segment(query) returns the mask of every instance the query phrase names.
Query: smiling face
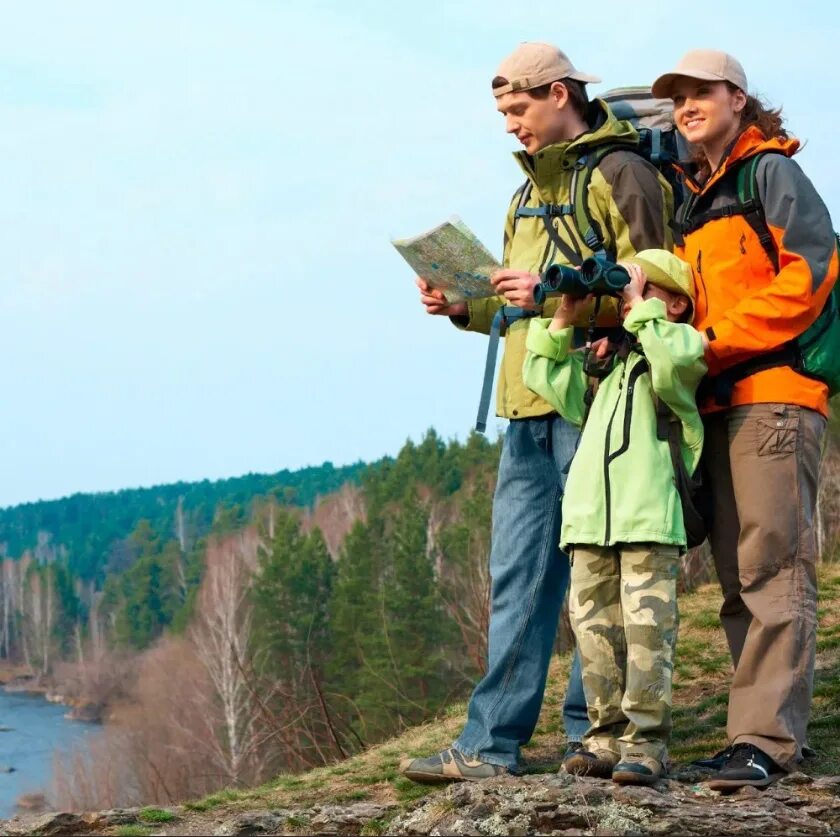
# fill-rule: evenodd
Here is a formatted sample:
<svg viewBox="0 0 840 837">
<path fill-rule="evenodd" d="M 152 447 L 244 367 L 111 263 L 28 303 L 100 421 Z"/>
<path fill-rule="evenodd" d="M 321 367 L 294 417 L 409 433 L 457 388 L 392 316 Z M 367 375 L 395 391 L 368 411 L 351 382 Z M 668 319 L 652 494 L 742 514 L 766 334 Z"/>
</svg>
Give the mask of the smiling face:
<svg viewBox="0 0 840 837">
<path fill-rule="evenodd" d="M 674 81 L 671 94 L 674 105 L 674 116 L 676 127 L 687 141 L 704 149 L 716 151 L 725 147 L 740 131 L 740 115 L 746 104 L 746 94 L 740 89 L 733 90 L 723 81 L 704 81 L 681 76 Z"/>
<path fill-rule="evenodd" d="M 549 145 L 572 137 L 568 135 L 569 127 L 569 113 L 572 109 L 569 103 L 569 94 L 563 82 L 554 82 L 548 96 L 544 98 L 535 98 L 525 91 L 507 93 L 497 98 L 497 109 L 505 118 L 506 131 L 516 136 L 530 155 Z"/>
</svg>

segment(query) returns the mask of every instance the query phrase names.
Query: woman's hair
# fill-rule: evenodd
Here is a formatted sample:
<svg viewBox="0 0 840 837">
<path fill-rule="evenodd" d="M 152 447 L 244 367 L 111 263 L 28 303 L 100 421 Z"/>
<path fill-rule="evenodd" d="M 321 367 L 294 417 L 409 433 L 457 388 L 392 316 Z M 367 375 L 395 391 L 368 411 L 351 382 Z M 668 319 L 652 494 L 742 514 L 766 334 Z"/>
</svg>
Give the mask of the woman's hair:
<svg viewBox="0 0 840 837">
<path fill-rule="evenodd" d="M 786 139 L 790 136 L 784 125 L 784 119 L 781 108 L 773 109 L 757 97 L 745 93 L 746 97 L 746 104 L 740 115 L 739 128 L 741 133 L 751 126 L 756 126 L 766 140 L 775 138 Z M 711 174 L 708 161 L 702 152 L 698 148 L 692 156 L 693 161 L 698 165 L 697 175 L 703 180 Z M 731 93 L 737 92 L 740 88 L 730 82 L 724 82 Z"/>
<path fill-rule="evenodd" d="M 557 80 L 565 86 L 569 95 L 569 103 L 580 118 L 586 119 L 589 107 L 589 100 L 585 83 L 569 78 Z M 549 96 L 551 88 L 554 81 L 540 86 L 523 91 L 529 94 L 533 99 L 544 100 Z M 498 76 L 493 79 L 492 84 L 493 89 L 507 85 L 509 81 L 505 77 Z"/>
<path fill-rule="evenodd" d="M 742 131 L 751 125 L 755 125 L 759 129 L 766 139 L 778 138 L 786 140 L 789 136 L 787 130 L 783 127 L 784 121 L 781 108 L 773 109 L 769 107 L 757 97 L 745 94 L 747 98 L 745 106 L 740 115 L 740 126 Z M 740 88 L 729 82 L 725 82 L 730 92 L 735 92 Z"/>
</svg>

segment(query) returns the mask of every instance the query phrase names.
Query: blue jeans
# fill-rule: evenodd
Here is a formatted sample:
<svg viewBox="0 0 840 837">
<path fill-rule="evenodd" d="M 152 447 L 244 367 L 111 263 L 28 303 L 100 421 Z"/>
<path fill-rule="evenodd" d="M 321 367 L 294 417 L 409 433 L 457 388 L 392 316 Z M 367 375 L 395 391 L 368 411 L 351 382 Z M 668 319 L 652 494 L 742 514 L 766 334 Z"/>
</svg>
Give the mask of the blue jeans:
<svg viewBox="0 0 840 837">
<path fill-rule="evenodd" d="M 471 694 L 467 724 L 453 746 L 467 755 L 517 772 L 520 746 L 531 739 L 540 711 L 561 608 L 569 581 L 569 560 L 558 547 L 561 516 L 560 503 L 565 482 L 564 470 L 573 455 L 579 431 L 556 414 L 544 417 L 510 421 L 504 439 L 494 500 L 490 567 L 492 583 L 487 672 Z M 576 653 L 564 705 L 565 732 L 568 740 L 581 740 L 589 725 L 578 657 Z"/>
</svg>

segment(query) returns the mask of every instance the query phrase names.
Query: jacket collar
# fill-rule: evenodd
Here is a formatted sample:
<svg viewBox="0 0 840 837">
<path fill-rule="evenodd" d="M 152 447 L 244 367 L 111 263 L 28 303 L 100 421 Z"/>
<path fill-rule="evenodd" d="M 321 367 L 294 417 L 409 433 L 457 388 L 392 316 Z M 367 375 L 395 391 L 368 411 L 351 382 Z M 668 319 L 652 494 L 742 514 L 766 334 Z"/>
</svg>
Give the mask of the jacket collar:
<svg viewBox="0 0 840 837">
<path fill-rule="evenodd" d="M 621 144 L 636 148 L 639 141 L 638 133 L 629 121 L 617 119 L 606 103 L 599 99 L 594 99 L 586 118 L 590 126 L 589 130 L 574 138 L 549 145 L 532 155 L 524 151 L 514 152 L 514 156 L 521 168 L 537 189 L 541 186 L 550 186 L 565 172 L 570 172 L 589 149 L 605 144 Z"/>
<path fill-rule="evenodd" d="M 685 181 L 690 190 L 699 194 L 705 193 L 729 171 L 737 164 L 759 153 L 771 151 L 791 157 L 799 150 L 800 142 L 795 138 L 784 139 L 778 138 L 766 139 L 757 126 L 751 124 L 734 140 L 725 153 L 721 163 L 708 179 L 701 183 L 694 178 L 695 164 L 681 164 L 676 167 L 685 177 Z"/>
</svg>

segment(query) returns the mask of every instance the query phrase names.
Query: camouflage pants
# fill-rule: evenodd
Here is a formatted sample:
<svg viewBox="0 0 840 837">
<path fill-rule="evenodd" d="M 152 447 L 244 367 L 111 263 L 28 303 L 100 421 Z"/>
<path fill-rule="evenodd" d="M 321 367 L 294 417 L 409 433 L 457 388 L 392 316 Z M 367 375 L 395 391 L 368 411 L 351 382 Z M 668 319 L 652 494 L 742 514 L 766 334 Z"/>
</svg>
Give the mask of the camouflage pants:
<svg viewBox="0 0 840 837">
<path fill-rule="evenodd" d="M 606 750 L 622 757 L 629 752 L 640 752 L 660 760 L 665 759 L 671 727 L 673 657 L 678 625 L 676 589 L 679 563 L 678 547 L 653 544 L 622 544 L 614 547 L 575 546 L 572 553 L 570 612 L 580 652 L 590 725 L 584 741 L 588 749 Z"/>
</svg>

